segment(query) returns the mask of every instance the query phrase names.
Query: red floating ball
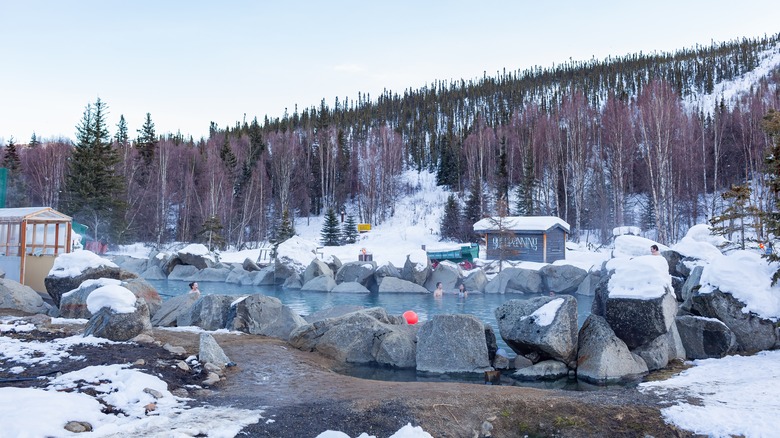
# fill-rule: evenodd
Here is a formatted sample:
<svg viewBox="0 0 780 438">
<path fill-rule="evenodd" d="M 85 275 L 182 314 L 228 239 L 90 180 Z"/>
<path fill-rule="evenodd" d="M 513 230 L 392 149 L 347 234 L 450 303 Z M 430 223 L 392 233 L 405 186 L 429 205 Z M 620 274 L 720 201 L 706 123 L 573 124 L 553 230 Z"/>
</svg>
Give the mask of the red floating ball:
<svg viewBox="0 0 780 438">
<path fill-rule="evenodd" d="M 417 323 L 418 322 L 418 318 L 417 314 L 413 311 L 410 310 L 405 312 L 402 315 L 409 325 L 413 325 Z"/>
</svg>

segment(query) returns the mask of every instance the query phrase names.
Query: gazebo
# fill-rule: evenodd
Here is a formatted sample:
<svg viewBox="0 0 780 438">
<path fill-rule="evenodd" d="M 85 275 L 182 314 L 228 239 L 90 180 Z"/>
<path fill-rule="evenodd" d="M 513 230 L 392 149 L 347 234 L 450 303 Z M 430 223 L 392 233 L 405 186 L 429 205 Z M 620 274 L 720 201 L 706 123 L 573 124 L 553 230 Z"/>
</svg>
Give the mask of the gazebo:
<svg viewBox="0 0 780 438">
<path fill-rule="evenodd" d="M 7 278 L 17 281 L 30 287 L 38 292 L 46 292 L 44 280 L 54 263 L 55 258 L 62 253 L 69 253 L 71 249 L 72 218 L 48 207 L 23 207 L 21 208 L 0 208 L 0 269 L 4 270 Z"/>
</svg>

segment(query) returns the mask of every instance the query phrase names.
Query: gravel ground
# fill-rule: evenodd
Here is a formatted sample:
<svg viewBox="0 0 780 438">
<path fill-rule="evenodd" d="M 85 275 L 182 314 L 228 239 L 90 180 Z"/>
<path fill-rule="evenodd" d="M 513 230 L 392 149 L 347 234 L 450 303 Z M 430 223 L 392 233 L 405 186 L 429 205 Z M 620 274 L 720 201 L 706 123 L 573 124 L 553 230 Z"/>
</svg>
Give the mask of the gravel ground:
<svg viewBox="0 0 780 438">
<path fill-rule="evenodd" d="M 143 358 L 144 365 L 138 367 L 159 376 L 168 383 L 169 390 L 187 391 L 194 403 L 264 410 L 262 421 L 244 429 L 242 434 L 255 437 L 296 438 L 314 437 L 327 429 L 343 431 L 353 437 L 365 432 L 380 438 L 388 437 L 408 423 L 421 426 L 434 437 L 650 437 L 687 437 L 692 435 L 664 423 L 658 410 L 666 403 L 652 395 L 641 393 L 633 388 L 613 388 L 594 391 L 545 390 L 516 386 L 493 386 L 464 383 L 438 382 L 392 382 L 360 379 L 333 372 L 338 365 L 320 355 L 293 349 L 283 341 L 250 335 L 220 334 L 214 336 L 237 367 L 228 368 L 224 380 L 210 388 L 192 389 L 206 378 L 201 370 L 182 371 L 174 365 L 188 355 L 197 353 L 198 334 L 155 329 L 153 336 L 158 344 L 135 344 L 80 348 L 78 354 L 86 358 L 80 361 L 66 360 L 44 367 L 36 367 L 21 374 L 0 373 L 0 379 L 32 377 L 49 373 L 65 372 L 91 365 L 135 362 Z M 51 326 L 43 323 L 33 332 L 3 335 L 44 341 L 80 332 L 82 326 Z M 2 381 L 0 386 L 30 387 L 42 384 L 37 380 Z M 185 355 L 174 355 L 160 345 L 167 344 L 185 347 Z M 0 369 L 7 369 L 15 364 L 0 358 Z"/>
</svg>

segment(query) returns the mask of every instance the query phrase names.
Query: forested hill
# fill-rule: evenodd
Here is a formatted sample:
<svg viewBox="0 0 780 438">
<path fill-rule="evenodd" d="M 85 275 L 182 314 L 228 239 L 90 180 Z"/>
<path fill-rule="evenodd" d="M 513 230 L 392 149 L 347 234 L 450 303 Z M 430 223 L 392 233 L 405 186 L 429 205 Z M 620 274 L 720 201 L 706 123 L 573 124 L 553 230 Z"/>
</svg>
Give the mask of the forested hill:
<svg viewBox="0 0 780 438">
<path fill-rule="evenodd" d="M 206 240 L 212 244 L 242 246 L 252 242 L 279 239 L 292 232 L 292 219 L 342 209 L 362 222 L 378 225 L 394 214 L 398 199 L 416 189 L 398 177 L 406 168 L 436 172 L 438 182 L 454 192 L 447 209 L 448 221 L 462 226 L 442 228 L 442 237 L 468 241 L 470 225 L 483 217 L 498 214 L 560 216 L 572 225 L 572 239 L 593 230 L 607 241 L 614 226 L 635 225 L 654 232 L 660 243 L 673 242 L 691 225 L 724 213 L 727 205 L 718 195 L 733 185 L 751 184 L 744 211 L 769 211 L 776 206 L 764 180 L 764 158 L 773 140 L 780 137 L 762 121 L 771 108 L 780 108 L 780 36 L 776 35 L 658 54 L 638 54 L 604 60 L 572 61 L 551 67 L 501 73 L 479 79 L 435 83 L 422 88 L 327 103 L 274 118 L 239 122 L 227 128 L 212 123 L 209 138 L 189 142 L 178 135 L 157 135 L 150 114 L 134 140 L 121 115 L 118 123 L 107 120 L 103 101 L 87 108 L 79 128 L 76 148 L 66 140 L 33 140 L 22 148 L 6 144 L 2 165 L 9 169 L 8 206 L 49 204 L 90 225 L 94 237 L 116 242 L 134 240 L 154 242 Z"/>
<path fill-rule="evenodd" d="M 344 130 L 363 132 L 372 126 L 388 125 L 402 134 L 409 145 L 409 156 L 418 167 L 435 167 L 439 161 L 444 136 L 449 136 L 449 141 L 459 142 L 471 131 L 478 117 L 485 125 L 493 127 L 508 123 L 512 115 L 533 104 L 546 113 L 553 111 L 574 91 L 581 92 L 589 106 L 602 108 L 610 95 L 625 101 L 636 98 L 645 86 L 654 80 L 666 82 L 682 99 L 694 99 L 698 96 L 714 93 L 715 84 L 733 80 L 757 68 L 761 61 L 777 50 L 780 34 L 767 37 L 726 42 L 680 50 L 673 53 L 634 54 L 601 60 L 569 61 L 547 68 L 538 67 L 501 73 L 476 79 L 453 81 L 437 81 L 423 88 L 404 90 L 402 94 L 387 90 L 377 97 L 358 93 L 357 100 L 335 101 L 331 107 L 323 100 L 321 105 L 280 117 L 264 119 L 264 131 L 291 129 L 310 130 L 332 125 Z M 713 108 L 701 108 L 708 113 Z"/>
</svg>

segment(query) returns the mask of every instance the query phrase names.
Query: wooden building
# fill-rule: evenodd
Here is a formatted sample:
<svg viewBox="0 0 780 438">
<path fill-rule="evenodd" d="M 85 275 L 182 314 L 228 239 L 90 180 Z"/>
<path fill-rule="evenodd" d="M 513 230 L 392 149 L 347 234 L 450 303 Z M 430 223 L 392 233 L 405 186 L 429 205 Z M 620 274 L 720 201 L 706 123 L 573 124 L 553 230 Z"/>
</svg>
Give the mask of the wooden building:
<svg viewBox="0 0 780 438">
<path fill-rule="evenodd" d="M 512 260 L 551 263 L 557 260 L 565 259 L 565 244 L 570 228 L 568 224 L 560 218 L 552 216 L 516 216 L 514 217 L 495 217 L 483 219 L 473 225 L 474 231 L 483 236 L 487 259 L 492 260 Z"/>
<path fill-rule="evenodd" d="M 0 208 L 0 267 L 5 273 L 7 278 L 17 281 L 30 287 L 38 292 L 46 292 L 44 280 L 53 266 L 55 258 L 62 253 L 71 252 L 72 218 L 48 207 L 25 207 L 23 208 Z"/>
</svg>

